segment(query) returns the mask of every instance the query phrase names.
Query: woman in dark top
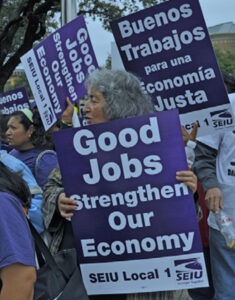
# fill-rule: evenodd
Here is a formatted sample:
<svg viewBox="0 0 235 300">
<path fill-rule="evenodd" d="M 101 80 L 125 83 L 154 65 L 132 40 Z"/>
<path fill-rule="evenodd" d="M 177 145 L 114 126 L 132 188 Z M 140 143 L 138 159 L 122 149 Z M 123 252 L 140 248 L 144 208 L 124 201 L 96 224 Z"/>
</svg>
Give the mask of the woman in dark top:
<svg viewBox="0 0 235 300">
<path fill-rule="evenodd" d="M 28 109 L 24 109 L 21 111 L 17 111 L 12 114 L 8 122 L 8 129 L 6 132 L 7 140 L 9 145 L 14 148 L 10 153 L 10 154 L 24 162 L 31 170 L 37 182 L 41 188 L 47 183 L 48 177 L 52 170 L 56 167 L 57 163 L 57 157 L 56 152 L 52 150 L 53 146 L 52 137 L 50 142 L 48 138 L 48 135 L 45 131 L 39 114 L 36 108 L 32 111 Z"/>
</svg>

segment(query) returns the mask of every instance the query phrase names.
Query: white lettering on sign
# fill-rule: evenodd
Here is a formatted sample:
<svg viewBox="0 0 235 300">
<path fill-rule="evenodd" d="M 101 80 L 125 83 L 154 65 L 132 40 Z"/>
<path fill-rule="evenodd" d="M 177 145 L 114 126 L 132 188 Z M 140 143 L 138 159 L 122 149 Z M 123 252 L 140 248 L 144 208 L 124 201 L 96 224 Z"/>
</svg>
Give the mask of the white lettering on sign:
<svg viewBox="0 0 235 300">
<path fill-rule="evenodd" d="M 118 138 L 111 132 L 105 132 L 100 135 L 96 140 L 93 133 L 88 129 L 82 129 L 77 132 L 74 136 L 73 142 L 75 149 L 79 154 L 84 155 L 89 155 L 92 153 L 98 153 L 98 148 L 103 151 L 108 152 L 113 150 L 117 147 L 118 143 L 125 148 L 129 148 L 133 147 L 137 144 L 139 140 L 145 144 L 149 144 L 153 143 L 160 142 L 160 136 L 158 124 L 157 117 L 149 117 L 150 124 L 146 124 L 141 127 L 137 133 L 133 128 L 126 128 L 122 129 L 119 133 Z"/>
<path fill-rule="evenodd" d="M 102 132 L 98 137 L 95 137 L 91 130 L 87 129 L 80 129 L 74 136 L 73 142 L 75 150 L 81 155 L 88 156 L 86 155 L 95 154 L 101 151 L 110 152 L 114 150 L 119 146 L 121 146 L 126 149 L 135 147 L 139 141 L 147 145 L 154 143 L 156 143 L 161 140 L 158 126 L 157 117 L 149 117 L 149 124 L 142 125 L 138 130 L 128 127 L 120 130 L 117 136 L 113 133 L 109 131 Z M 157 155 L 149 155 L 142 159 L 141 160 L 135 157 L 131 157 L 126 153 L 122 153 L 118 162 L 109 161 L 102 165 L 97 158 L 92 158 L 89 160 L 90 172 L 83 174 L 83 180 L 88 184 L 97 184 L 102 178 L 110 182 L 117 181 L 122 175 L 124 179 L 137 178 L 141 176 L 144 171 L 145 174 L 152 175 L 159 174 L 162 170 L 161 158 Z"/>
</svg>

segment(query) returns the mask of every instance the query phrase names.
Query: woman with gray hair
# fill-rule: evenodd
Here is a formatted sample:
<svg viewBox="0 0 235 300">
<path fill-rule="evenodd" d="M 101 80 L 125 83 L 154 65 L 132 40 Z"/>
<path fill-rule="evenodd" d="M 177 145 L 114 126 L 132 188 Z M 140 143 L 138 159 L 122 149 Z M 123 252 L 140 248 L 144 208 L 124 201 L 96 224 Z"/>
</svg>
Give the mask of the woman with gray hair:
<svg viewBox="0 0 235 300">
<path fill-rule="evenodd" d="M 132 74 L 128 72 L 117 70 L 111 70 L 103 69 L 94 71 L 87 79 L 85 83 L 88 92 L 90 88 L 95 89 L 102 94 L 105 100 L 105 113 L 108 120 L 113 120 L 142 115 L 154 112 L 154 107 L 150 97 L 144 93 L 143 89 L 141 88 L 141 84 L 138 78 Z M 84 106 L 84 112 L 86 112 L 86 108 Z M 89 118 L 86 117 L 89 123 L 90 122 Z"/>
<path fill-rule="evenodd" d="M 154 112 L 154 107 L 150 97 L 145 94 L 141 87 L 141 84 L 137 77 L 130 73 L 125 71 L 101 69 L 103 70 L 97 70 L 90 74 L 86 81 L 86 86 L 88 90 L 88 100 L 83 108 L 88 124 L 95 124 L 113 120 L 136 116 Z M 76 201 L 66 197 L 61 182 L 61 176 L 58 168 L 51 175 L 44 194 L 44 206 L 45 218 L 48 218 L 48 206 L 51 202 L 55 206 L 56 202 L 58 209 L 54 211 L 60 214 L 60 218 L 71 218 L 73 215 L 73 210 L 77 210 Z M 162 299 L 166 300 L 173 299 L 173 291 L 161 292 L 143 294 L 123 295 L 110 295 L 92 296 L 91 299 L 102 300 L 143 299 Z M 193 172 L 187 170 L 178 172 L 177 173 L 176 179 L 184 182 L 194 193 L 197 187 L 197 179 Z M 72 120 L 72 115 L 70 120 L 66 119 L 69 125 Z M 50 222 L 46 226 L 50 231 Z M 51 223 L 53 224 L 53 220 L 50 216 Z M 58 222 L 58 214 L 57 219 Z"/>
</svg>

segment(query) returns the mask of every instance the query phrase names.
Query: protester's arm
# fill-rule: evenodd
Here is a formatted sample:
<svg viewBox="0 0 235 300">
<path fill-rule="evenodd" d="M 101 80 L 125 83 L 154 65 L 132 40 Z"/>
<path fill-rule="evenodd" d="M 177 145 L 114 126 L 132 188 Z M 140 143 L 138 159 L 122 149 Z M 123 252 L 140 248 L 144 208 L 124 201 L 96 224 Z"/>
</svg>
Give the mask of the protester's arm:
<svg viewBox="0 0 235 300">
<path fill-rule="evenodd" d="M 198 141 L 195 150 L 195 161 L 193 165 L 193 170 L 197 176 L 199 181 L 202 185 L 205 192 L 210 189 L 219 186 L 216 174 L 216 158 L 218 151 L 206 145 L 199 142 Z"/>
<path fill-rule="evenodd" d="M 63 221 L 57 208 L 57 202 L 58 198 L 61 193 L 64 193 L 64 189 L 62 185 L 62 181 L 61 174 L 59 170 L 59 167 L 58 167 L 52 171 L 48 179 L 48 183 L 45 186 L 43 192 L 43 199 L 42 208 L 44 220 L 44 224 L 46 229 L 54 229 L 59 228 L 61 222 Z"/>
<path fill-rule="evenodd" d="M 71 199 L 67 197 L 66 196 L 64 192 L 61 192 L 57 197 L 56 202 L 57 200 L 57 206 L 60 213 L 62 217 L 67 218 L 71 218 L 73 215 L 73 213 L 69 211 L 76 209 L 76 201 Z M 61 129 L 65 129 L 70 128 L 73 126 L 72 122 L 74 111 L 74 107 L 68 97 L 66 98 L 67 106 L 63 113 L 61 117 Z"/>
<path fill-rule="evenodd" d="M 197 141 L 197 145 L 195 149 L 195 161 L 193 165 L 193 170 L 198 177 L 199 182 L 201 183 L 205 192 L 205 199 L 208 209 L 216 213 L 219 211 L 219 207 L 223 209 L 223 201 L 222 194 L 220 190 L 216 174 L 216 157 L 218 152 L 217 150 Z"/>
<path fill-rule="evenodd" d="M 3 267 L 0 274 L 2 282 L 2 289 L 0 295 L 0 300 L 11 300 L 15 299 L 20 300 L 33 300 L 34 285 L 36 278 L 36 272 L 35 268 L 31 266 L 27 266 L 19 263 L 16 263 L 8 266 Z"/>
<path fill-rule="evenodd" d="M 64 218 L 69 218 L 73 216 L 73 212 L 68 212 L 76 209 L 76 201 L 66 197 L 64 190 L 62 186 L 62 181 L 61 174 L 58 167 L 50 174 L 48 182 L 44 189 L 43 198 L 43 203 L 42 207 L 44 218 L 44 223 L 47 230 L 51 227 L 58 227 L 61 221 L 62 221 L 61 216 Z"/>
<path fill-rule="evenodd" d="M 58 167 L 54 170 L 53 170 L 48 179 L 48 181 L 44 188 L 43 199 L 43 207 L 42 207 L 44 218 L 44 224 L 47 229 L 54 227 L 59 227 L 59 223 L 62 221 L 61 216 L 65 218 L 70 217 L 74 214 L 71 213 L 67 213 L 67 210 L 71 210 L 77 207 L 73 204 L 77 202 L 67 197 L 66 198 L 62 184 L 62 180 L 60 172 Z M 68 97 L 66 99 L 67 106 L 63 113 L 61 117 L 61 126 L 60 124 L 61 129 L 65 129 L 73 127 L 72 122 L 74 110 L 74 107 Z"/>
<path fill-rule="evenodd" d="M 219 211 L 219 209 L 224 209 L 223 201 L 223 197 L 220 189 L 218 188 L 212 188 L 208 190 L 205 195 L 205 199 L 206 205 L 208 209 L 215 213 L 218 213 Z"/>
<path fill-rule="evenodd" d="M 74 107 L 72 103 L 71 102 L 67 96 L 66 100 L 67 106 L 63 113 L 62 112 L 61 121 L 61 126 L 60 124 L 61 129 L 65 129 L 73 127 L 72 120 L 74 111 Z"/>
<path fill-rule="evenodd" d="M 67 218 L 71 218 L 73 216 L 73 212 L 72 211 L 77 209 L 76 201 L 70 198 L 66 197 L 65 193 L 61 193 L 58 198 L 58 208 L 62 217 Z"/>
<path fill-rule="evenodd" d="M 179 171 L 178 173 L 177 171 L 176 178 L 177 180 L 182 181 L 191 189 L 194 195 L 194 199 L 196 202 L 198 198 L 197 189 L 197 176 L 193 173 L 195 172 L 187 171 Z M 183 139 L 184 143 L 184 146 L 186 146 L 188 141 L 190 140 L 192 141 L 196 141 L 196 138 L 198 126 L 198 122 L 195 122 L 192 129 L 190 133 L 186 130 L 184 126 L 181 126 Z"/>
</svg>

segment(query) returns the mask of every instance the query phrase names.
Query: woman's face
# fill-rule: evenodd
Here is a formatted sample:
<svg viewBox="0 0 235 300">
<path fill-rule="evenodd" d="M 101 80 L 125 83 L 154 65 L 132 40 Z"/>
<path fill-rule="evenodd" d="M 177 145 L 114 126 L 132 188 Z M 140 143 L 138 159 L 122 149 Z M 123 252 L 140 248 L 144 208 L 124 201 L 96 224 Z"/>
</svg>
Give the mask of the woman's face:
<svg viewBox="0 0 235 300">
<path fill-rule="evenodd" d="M 108 121 L 107 115 L 106 117 L 104 111 L 104 110 L 106 103 L 106 102 L 102 93 L 100 93 L 97 89 L 93 88 L 89 88 L 88 91 L 88 100 L 84 106 L 83 110 L 86 115 L 86 117 L 88 124 L 95 124 L 104 122 Z"/>
<path fill-rule="evenodd" d="M 26 131 L 24 127 L 20 122 L 20 117 L 16 116 L 10 117 L 10 118 L 8 122 L 8 130 L 6 131 L 7 141 L 10 146 L 18 150 L 26 150 L 32 148 L 33 146 L 32 142 L 30 140 L 31 135 L 33 131 L 33 125 L 31 125 L 27 131 Z"/>
</svg>

